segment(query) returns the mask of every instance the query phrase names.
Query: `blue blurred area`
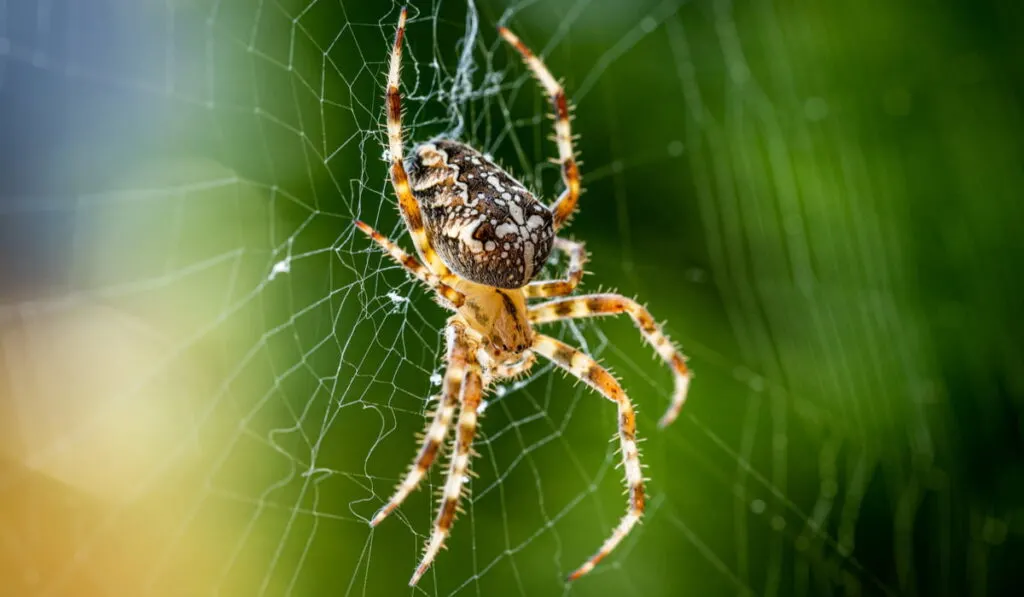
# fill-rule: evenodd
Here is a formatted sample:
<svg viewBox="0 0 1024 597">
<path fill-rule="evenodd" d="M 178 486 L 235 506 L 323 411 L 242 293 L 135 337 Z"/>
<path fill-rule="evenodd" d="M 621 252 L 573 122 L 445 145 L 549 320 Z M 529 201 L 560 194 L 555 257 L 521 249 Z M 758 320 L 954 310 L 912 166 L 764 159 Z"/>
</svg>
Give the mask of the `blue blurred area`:
<svg viewBox="0 0 1024 597">
<path fill-rule="evenodd" d="M 153 63 L 145 50 L 159 51 L 161 27 L 158 21 L 137 18 L 147 14 L 122 3 L 100 1 L 84 6 L 76 2 L 19 2 L 6 5 L 0 39 L 0 175 L 0 275 L 5 282 L 2 291 L 7 300 L 24 300 L 46 296 L 58 296 L 72 290 L 72 245 L 76 223 L 76 205 L 83 196 L 103 189 L 142 152 L 156 150 L 166 129 L 161 123 L 168 113 L 161 97 L 138 88 L 153 74 Z"/>
</svg>

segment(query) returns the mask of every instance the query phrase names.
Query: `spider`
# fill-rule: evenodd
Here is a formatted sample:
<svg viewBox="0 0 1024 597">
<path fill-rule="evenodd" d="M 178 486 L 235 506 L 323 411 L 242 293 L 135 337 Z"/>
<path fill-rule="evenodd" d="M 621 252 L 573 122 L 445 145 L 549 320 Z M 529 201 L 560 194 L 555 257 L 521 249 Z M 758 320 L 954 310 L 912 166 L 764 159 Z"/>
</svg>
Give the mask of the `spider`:
<svg viewBox="0 0 1024 597">
<path fill-rule="evenodd" d="M 560 320 L 626 313 L 633 319 L 645 339 L 674 371 L 675 387 L 669 408 L 658 424 L 663 428 L 676 418 L 684 402 L 691 377 L 684 358 L 642 305 L 617 293 L 569 296 L 581 282 L 587 255 L 583 243 L 556 236 L 575 210 L 582 185 L 573 147 L 568 101 L 562 88 L 543 63 L 509 30 L 501 26 L 498 33 L 517 50 L 550 99 L 555 112 L 555 139 L 565 189 L 550 208 L 537 200 L 522 184 L 476 149 L 453 139 L 441 138 L 417 145 L 408 159 L 404 158 L 400 82 L 401 53 L 407 14 L 403 7 L 397 25 L 387 79 L 386 110 L 390 157 L 390 176 L 401 214 L 420 259 L 408 254 L 364 222 L 354 224 L 411 274 L 436 292 L 438 302 L 456 313 L 446 323 L 446 368 L 439 405 L 427 427 L 416 459 L 388 502 L 374 516 L 369 524 L 376 527 L 421 483 L 439 452 L 458 409 L 453 451 L 438 513 L 422 559 L 408 584 L 415 585 L 430 566 L 449 535 L 463 491 L 483 394 L 491 382 L 527 373 L 540 354 L 617 405 L 619 438 L 628 492 L 628 511 L 600 549 L 568 577 L 572 581 L 589 572 L 623 540 L 645 512 L 645 494 L 637 444 L 635 409 L 617 380 L 590 356 L 558 340 L 534 331 L 534 326 Z M 553 250 L 564 252 L 569 257 L 568 272 L 563 279 L 533 281 Z M 530 306 L 528 299 L 554 299 Z"/>
</svg>

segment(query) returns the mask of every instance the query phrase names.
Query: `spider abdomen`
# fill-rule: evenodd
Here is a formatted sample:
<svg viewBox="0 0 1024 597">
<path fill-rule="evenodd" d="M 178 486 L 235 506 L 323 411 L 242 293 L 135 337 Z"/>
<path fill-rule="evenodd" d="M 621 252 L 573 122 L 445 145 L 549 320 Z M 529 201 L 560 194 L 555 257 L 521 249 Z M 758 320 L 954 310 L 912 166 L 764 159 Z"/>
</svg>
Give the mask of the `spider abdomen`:
<svg viewBox="0 0 1024 597">
<path fill-rule="evenodd" d="M 438 140 L 417 146 L 409 160 L 408 171 L 414 195 L 421 207 L 428 238 L 447 266 L 465 280 L 500 288 L 519 288 L 528 283 L 541 268 L 551 253 L 554 235 L 553 216 L 549 209 L 535 198 L 523 185 L 485 156 L 468 145 L 450 140 Z"/>
</svg>

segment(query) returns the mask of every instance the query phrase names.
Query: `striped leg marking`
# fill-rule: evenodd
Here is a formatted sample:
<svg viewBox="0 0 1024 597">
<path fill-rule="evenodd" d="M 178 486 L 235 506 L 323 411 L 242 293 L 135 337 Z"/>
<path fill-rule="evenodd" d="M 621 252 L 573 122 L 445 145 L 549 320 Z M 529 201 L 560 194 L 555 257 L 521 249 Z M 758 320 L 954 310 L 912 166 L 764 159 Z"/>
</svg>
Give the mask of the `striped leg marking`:
<svg viewBox="0 0 1024 597">
<path fill-rule="evenodd" d="M 596 294 L 558 299 L 534 306 L 528 311 L 531 323 L 540 324 L 559 320 L 626 313 L 630 315 L 646 340 L 672 369 L 675 377 L 675 388 L 669 408 L 659 421 L 659 427 L 664 427 L 672 423 L 677 417 L 685 401 L 692 375 L 686 364 L 686 359 L 680 351 L 662 331 L 648 311 L 642 306 L 631 299 L 615 294 Z"/>
<path fill-rule="evenodd" d="M 403 7 L 397 27 L 390 60 L 386 96 L 387 124 L 391 165 L 391 181 L 398 199 L 400 211 L 420 256 L 429 268 L 438 275 L 445 276 L 451 273 L 429 243 L 418 204 L 411 190 L 409 180 L 403 164 L 404 156 L 402 133 L 402 119 L 401 96 L 399 91 L 402 49 L 407 13 Z"/>
<path fill-rule="evenodd" d="M 645 496 L 636 437 L 636 419 L 632 404 L 615 378 L 586 354 L 570 346 L 548 336 L 537 334 L 533 346 L 533 350 L 549 359 L 618 405 L 619 437 L 629 496 L 628 510 L 612 534 L 592 557 L 569 576 L 568 580 L 573 581 L 589 572 L 614 549 L 628 534 L 644 513 Z"/>
<path fill-rule="evenodd" d="M 483 389 L 481 373 L 478 366 L 474 360 L 470 360 L 467 373 L 464 380 L 460 399 L 461 405 L 456 438 L 448 474 L 443 490 L 442 500 L 430 539 L 425 547 L 425 552 L 421 562 L 409 582 L 410 587 L 415 585 L 430 566 L 444 544 L 456 515 L 468 469 L 473 439 L 477 429 L 478 411 L 482 397 Z"/>
<path fill-rule="evenodd" d="M 386 253 L 418 279 L 430 287 L 454 308 L 461 307 L 465 301 L 464 295 L 441 281 L 441 279 L 422 264 L 414 257 L 406 253 L 399 247 L 364 222 L 358 220 L 354 222 L 356 227 L 384 249 Z"/>
<path fill-rule="evenodd" d="M 567 295 L 574 291 L 581 281 L 584 275 L 584 265 L 587 259 L 584 243 L 556 237 L 553 248 L 568 254 L 570 259 L 566 278 L 561 280 L 531 282 L 523 289 L 527 298 L 540 298 L 562 296 Z"/>
<path fill-rule="evenodd" d="M 532 368 L 536 361 L 536 356 L 533 352 L 528 350 L 523 354 L 523 358 L 519 362 L 507 365 L 496 365 L 493 369 L 495 379 L 501 379 L 516 378 L 526 373 Z"/>
<path fill-rule="evenodd" d="M 376 526 L 400 505 L 408 495 L 416 489 L 429 470 L 441 448 L 456 408 L 467 365 L 468 349 L 463 336 L 465 328 L 460 322 L 450 321 L 446 331 L 448 344 L 446 358 L 448 364 L 444 380 L 443 394 L 439 406 L 427 428 L 420 450 L 409 471 L 385 506 L 378 511 L 370 522 L 370 526 Z"/>
<path fill-rule="evenodd" d="M 554 226 L 556 230 L 565 225 L 574 212 L 581 191 L 581 181 L 578 166 L 575 159 L 570 122 L 569 105 L 562 87 L 539 58 L 534 55 L 517 36 L 504 27 L 499 27 L 499 34 L 520 53 L 524 61 L 539 81 L 552 103 L 555 115 L 555 139 L 559 152 L 558 162 L 561 166 L 562 176 L 566 189 L 551 208 L 554 214 Z"/>
</svg>

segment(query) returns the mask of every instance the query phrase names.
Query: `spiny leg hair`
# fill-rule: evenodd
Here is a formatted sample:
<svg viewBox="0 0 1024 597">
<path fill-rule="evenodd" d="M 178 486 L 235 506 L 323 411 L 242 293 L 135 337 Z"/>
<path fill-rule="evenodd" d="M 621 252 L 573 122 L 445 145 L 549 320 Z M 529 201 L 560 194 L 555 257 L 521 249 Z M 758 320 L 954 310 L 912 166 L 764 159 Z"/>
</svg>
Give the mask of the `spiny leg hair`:
<svg viewBox="0 0 1024 597">
<path fill-rule="evenodd" d="M 565 279 L 530 282 L 523 290 L 527 298 L 543 298 L 561 296 L 571 294 L 580 283 L 584 275 L 584 266 L 587 260 L 587 254 L 583 243 L 571 240 L 556 237 L 553 248 L 566 253 L 569 257 L 568 269 Z"/>
<path fill-rule="evenodd" d="M 395 35 L 394 44 L 390 59 L 386 94 L 387 124 L 391 165 L 391 181 L 398 199 L 400 211 L 420 256 L 429 268 L 438 275 L 444 277 L 451 273 L 429 242 L 419 206 L 411 190 L 408 176 L 403 164 L 404 156 L 402 133 L 402 118 L 401 95 L 399 91 L 402 49 L 407 13 L 404 7 L 401 12 Z"/>
<path fill-rule="evenodd" d="M 446 331 L 447 337 L 446 370 L 441 401 L 423 437 L 421 448 L 407 474 L 398 486 L 386 505 L 379 510 L 370 522 L 370 526 L 376 526 L 398 507 L 410 493 L 416 489 L 435 461 L 449 429 L 458 401 L 469 358 L 468 349 L 464 338 L 465 325 L 453 317 L 449 321 Z"/>
<path fill-rule="evenodd" d="M 685 401 L 692 375 L 686 364 L 686 359 L 681 352 L 661 330 L 648 310 L 633 300 L 616 294 L 595 294 L 576 297 L 567 297 L 554 300 L 531 307 L 528 313 L 532 324 L 541 324 L 560 320 L 627 313 L 634 321 L 646 340 L 672 369 L 675 379 L 675 388 L 669 408 L 659 421 L 659 427 L 664 427 L 672 423 L 677 417 Z"/>
<path fill-rule="evenodd" d="M 355 224 L 358 229 L 369 236 L 372 240 L 382 247 L 389 256 L 401 265 L 415 277 L 430 287 L 453 308 L 457 308 L 463 305 L 466 297 L 461 293 L 442 282 L 440 278 L 412 256 L 408 254 L 391 241 L 362 221 L 356 220 Z"/>
<path fill-rule="evenodd" d="M 555 116 L 555 139 L 558 149 L 559 156 L 557 160 L 561 167 L 563 181 L 566 188 L 552 207 L 554 218 L 554 227 L 556 231 L 566 224 L 575 211 L 581 189 L 581 179 L 575 156 L 571 130 L 569 105 L 563 88 L 539 58 L 514 34 L 504 27 L 499 27 L 499 34 L 519 52 L 527 65 L 541 84 L 552 103 Z"/>
<path fill-rule="evenodd" d="M 581 351 L 548 336 L 536 334 L 532 349 L 549 359 L 617 405 L 618 409 L 618 429 L 622 458 L 629 495 L 628 509 L 617 527 L 596 553 L 568 577 L 571 582 L 589 572 L 614 549 L 628 534 L 642 516 L 645 508 L 645 496 L 638 448 L 636 440 L 636 419 L 634 409 L 629 399 L 615 378 L 590 357 Z"/>
<path fill-rule="evenodd" d="M 499 379 L 514 379 L 526 373 L 532 368 L 536 361 L 536 355 L 531 351 L 527 351 L 523 354 L 523 358 L 518 362 L 510 364 L 502 364 L 494 366 L 493 371 L 494 378 Z"/>
<path fill-rule="evenodd" d="M 438 513 L 430 538 L 425 547 L 423 558 L 409 582 L 410 587 L 415 585 L 430 566 L 444 544 L 456 515 L 468 471 L 473 439 L 477 430 L 478 414 L 483 392 L 483 382 L 480 367 L 471 353 L 467 362 L 468 368 L 464 379 L 460 398 L 461 408 L 458 420 L 454 446 Z"/>
</svg>

